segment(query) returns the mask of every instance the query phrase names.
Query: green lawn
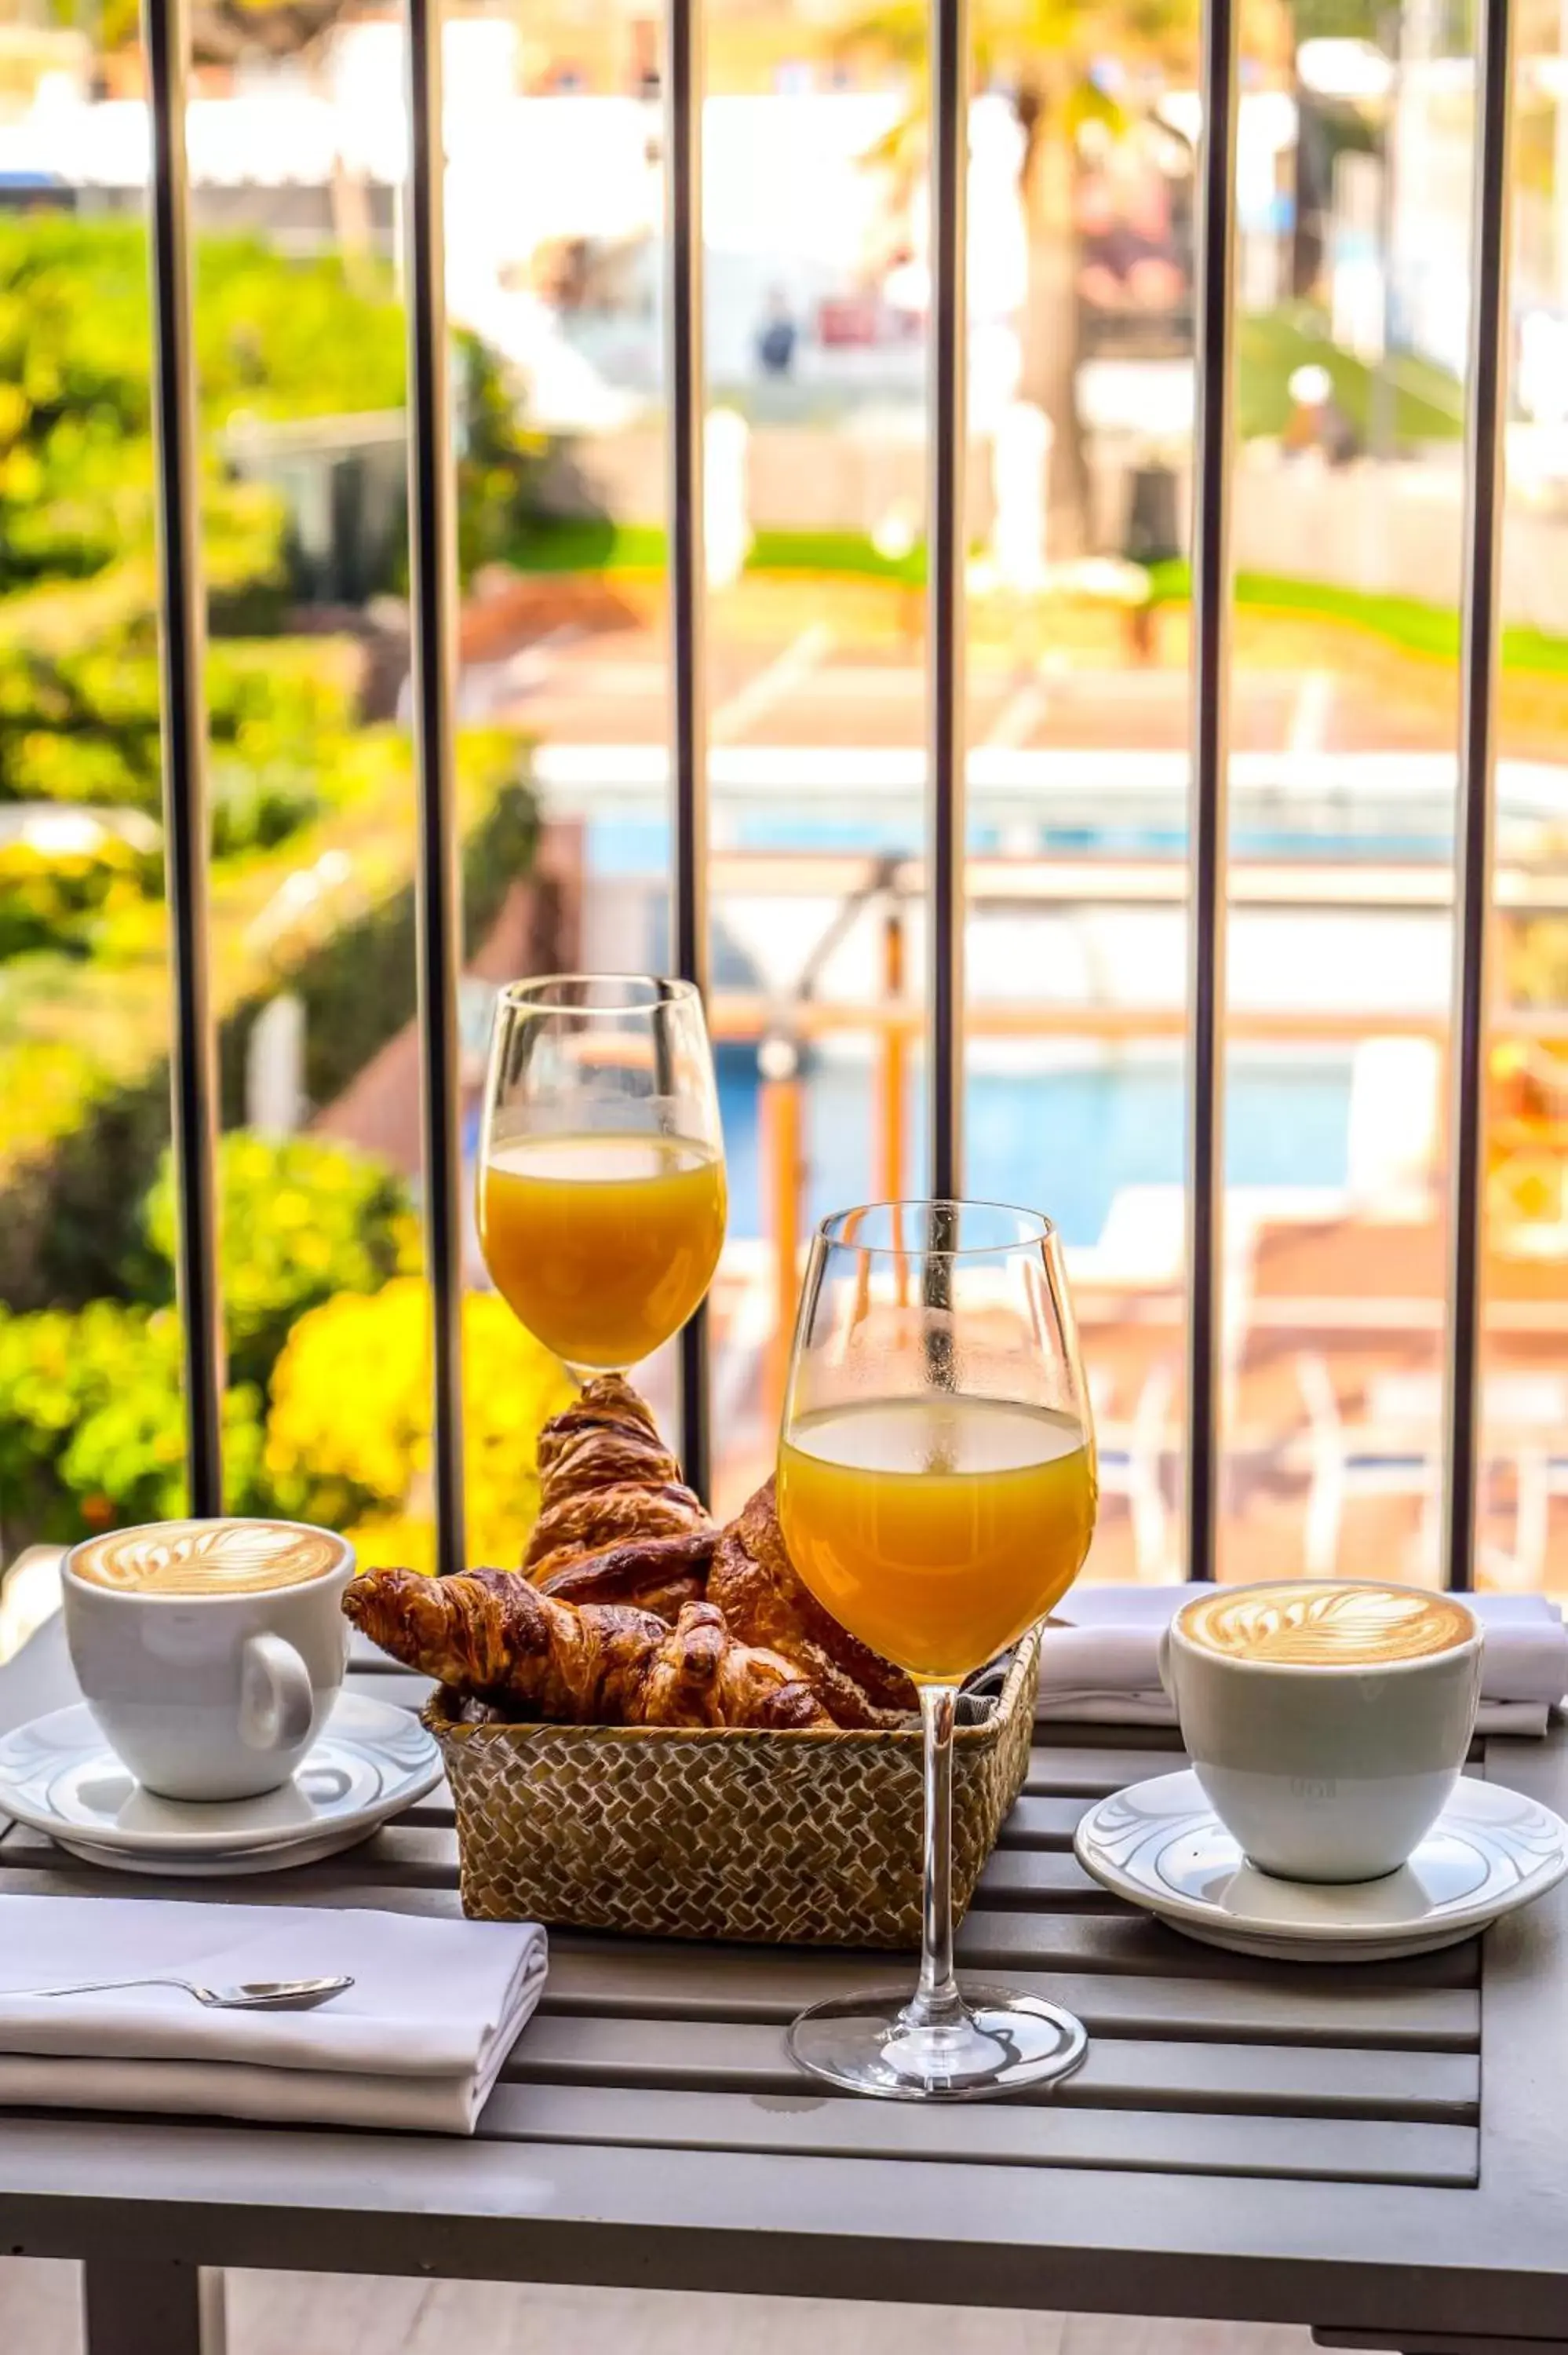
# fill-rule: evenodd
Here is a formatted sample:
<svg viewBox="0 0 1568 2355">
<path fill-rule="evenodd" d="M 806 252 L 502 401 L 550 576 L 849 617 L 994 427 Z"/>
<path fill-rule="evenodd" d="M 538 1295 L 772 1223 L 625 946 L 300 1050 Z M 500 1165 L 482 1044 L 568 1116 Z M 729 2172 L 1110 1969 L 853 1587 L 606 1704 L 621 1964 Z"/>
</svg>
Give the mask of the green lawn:
<svg viewBox="0 0 1568 2355">
<path fill-rule="evenodd" d="M 1238 322 L 1236 361 L 1236 431 L 1242 439 L 1280 433 L 1289 415 L 1288 378 L 1300 366 L 1313 363 L 1328 368 L 1340 407 L 1363 436 L 1368 432 L 1373 402 L 1373 372 L 1354 357 L 1335 347 L 1324 332 L 1320 315 L 1303 307 L 1266 315 L 1244 314 Z M 1405 355 L 1393 360 L 1395 437 L 1400 443 L 1458 438 L 1464 426 L 1463 392 L 1458 381 L 1430 363 Z"/>
<path fill-rule="evenodd" d="M 1288 377 L 1309 362 L 1328 368 L 1340 403 L 1361 432 L 1367 432 L 1373 401 L 1373 372 L 1328 340 L 1319 314 L 1301 305 L 1290 311 L 1242 317 L 1237 333 L 1236 425 L 1242 438 L 1279 432 L 1289 416 Z M 1237 605 L 1318 614 L 1359 627 L 1416 653 L 1453 660 L 1459 649 L 1459 620 L 1456 610 L 1409 599 L 1369 595 L 1302 578 L 1242 573 L 1234 583 Z M 562 520 L 538 526 L 512 550 L 511 561 L 528 571 L 659 572 L 667 561 L 667 538 L 661 527 L 618 525 L 608 519 Z M 885 555 L 863 533 L 767 529 L 757 532 L 747 570 L 859 577 L 920 585 L 926 577 L 924 542 L 900 556 Z M 1402 443 L 1457 438 L 1464 432 L 1463 396 L 1459 382 L 1428 362 L 1403 357 L 1393 362 L 1395 434 Z M 1561 674 L 1568 671 L 1568 640 L 1510 627 L 1503 632 L 1502 662 L 1510 670 Z M 1153 568 L 1155 602 L 1181 602 L 1190 595 L 1190 574 L 1184 561 Z"/>
<path fill-rule="evenodd" d="M 1460 648 L 1460 620 L 1457 610 L 1398 597 L 1368 595 L 1327 585 L 1271 575 L 1238 574 L 1235 591 L 1237 603 L 1321 614 L 1355 624 L 1413 651 L 1457 660 Z M 1502 630 L 1502 666 L 1510 670 L 1560 674 L 1568 672 L 1568 639 L 1510 624 Z"/>
<path fill-rule="evenodd" d="M 667 561 L 667 535 L 662 527 L 618 524 L 608 518 L 541 519 L 512 544 L 507 559 L 520 570 L 538 575 L 590 571 L 626 574 L 662 572 Z M 859 533 L 763 529 L 757 532 L 747 567 L 747 570 L 824 573 L 890 580 L 916 585 L 925 579 L 925 547 L 919 542 L 905 556 L 883 555 L 867 536 Z"/>
<path fill-rule="evenodd" d="M 1454 661 L 1460 651 L 1460 619 L 1457 609 L 1402 597 L 1369 594 L 1298 578 L 1243 571 L 1234 578 L 1234 600 L 1236 606 L 1319 615 L 1355 626 L 1415 653 Z M 1505 670 L 1560 675 L 1568 672 L 1568 639 L 1510 624 L 1502 631 L 1501 654 Z M 1183 559 L 1151 568 L 1156 604 L 1185 604 L 1191 594 L 1191 570 Z"/>
<path fill-rule="evenodd" d="M 662 571 L 667 559 L 667 538 L 662 527 L 618 524 L 608 517 L 538 518 L 513 541 L 506 553 L 506 561 L 520 571 L 539 574 Z"/>
<path fill-rule="evenodd" d="M 1454 660 L 1459 652 L 1459 618 L 1456 610 L 1405 598 L 1371 595 L 1309 580 L 1244 571 L 1235 578 L 1236 605 L 1319 615 L 1359 627 L 1414 653 Z M 666 536 L 656 527 L 622 527 L 588 520 L 563 522 L 532 535 L 513 558 L 521 570 L 552 573 L 586 570 L 624 573 L 660 573 L 666 561 Z M 926 577 L 923 542 L 902 558 L 885 557 L 863 534 L 769 530 L 758 532 L 747 570 L 876 579 L 919 586 Z M 1507 627 L 1502 639 L 1503 667 L 1512 671 L 1568 674 L 1568 640 L 1527 628 Z M 1155 603 L 1185 603 L 1191 592 L 1189 567 L 1180 559 L 1150 569 Z"/>
</svg>

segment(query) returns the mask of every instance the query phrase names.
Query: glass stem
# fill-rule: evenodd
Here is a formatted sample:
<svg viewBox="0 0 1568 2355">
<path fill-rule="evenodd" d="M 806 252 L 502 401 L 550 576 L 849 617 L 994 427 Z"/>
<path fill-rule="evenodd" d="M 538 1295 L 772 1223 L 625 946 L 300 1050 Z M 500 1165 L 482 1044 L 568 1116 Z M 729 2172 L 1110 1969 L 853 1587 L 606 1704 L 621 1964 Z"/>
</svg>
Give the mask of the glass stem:
<svg viewBox="0 0 1568 2355">
<path fill-rule="evenodd" d="M 961 2019 L 964 2009 L 953 1969 L 952 1877 L 952 1748 L 957 1689 L 949 1685 L 923 1685 L 919 1689 L 924 1734 L 925 1834 L 922 1954 L 918 1986 L 906 2015 L 914 2026 L 938 2029 Z"/>
</svg>

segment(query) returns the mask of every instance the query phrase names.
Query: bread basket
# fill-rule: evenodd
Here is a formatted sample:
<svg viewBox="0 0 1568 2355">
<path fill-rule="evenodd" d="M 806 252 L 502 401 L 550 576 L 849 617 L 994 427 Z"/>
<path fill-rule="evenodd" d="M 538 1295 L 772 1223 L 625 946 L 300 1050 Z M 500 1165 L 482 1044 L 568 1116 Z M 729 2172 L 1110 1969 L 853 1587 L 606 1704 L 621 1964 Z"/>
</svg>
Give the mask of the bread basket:
<svg viewBox="0 0 1568 2355">
<path fill-rule="evenodd" d="M 441 1747 L 455 1804 L 465 1913 L 480 1919 L 522 1919 L 639 1935 L 895 1948 L 920 1943 L 922 1739 L 917 1721 L 898 1732 L 789 1732 L 464 1722 L 461 1700 L 440 1688 L 427 1706 L 424 1720 Z M 961 1917 L 1028 1770 L 1038 1668 L 1039 1629 L 1019 1642 L 1001 1693 L 985 1719 L 955 1733 L 953 1893 L 955 1920 Z"/>
</svg>

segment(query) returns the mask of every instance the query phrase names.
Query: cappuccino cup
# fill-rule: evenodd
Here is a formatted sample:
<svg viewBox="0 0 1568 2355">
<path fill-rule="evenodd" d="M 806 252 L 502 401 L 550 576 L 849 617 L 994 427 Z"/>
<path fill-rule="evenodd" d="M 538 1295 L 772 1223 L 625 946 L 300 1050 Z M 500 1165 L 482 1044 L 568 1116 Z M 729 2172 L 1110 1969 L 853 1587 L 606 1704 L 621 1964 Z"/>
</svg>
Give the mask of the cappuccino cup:
<svg viewBox="0 0 1568 2355">
<path fill-rule="evenodd" d="M 62 1569 L 63 1614 L 71 1660 L 84 1697 L 104 1736 L 130 1773 L 149 1790 L 173 1799 L 210 1803 L 251 1797 L 282 1785 L 302 1763 L 334 1704 L 346 1667 L 348 1632 L 339 1600 L 355 1570 L 355 1550 L 341 1536 L 305 1524 L 233 1518 L 175 1521 L 107 1532 L 81 1541 L 68 1552 Z"/>
<path fill-rule="evenodd" d="M 1217 1589 L 1181 1606 L 1161 1643 L 1160 1671 L 1198 1779 L 1217 1816 L 1254 1865 L 1278 1877 L 1315 1882 L 1353 1882 L 1384 1876 L 1405 1864 L 1452 1795 L 1472 1736 L 1481 1682 L 1482 1631 L 1473 1614 L 1457 1597 L 1367 1582 L 1298 1582 Z"/>
</svg>

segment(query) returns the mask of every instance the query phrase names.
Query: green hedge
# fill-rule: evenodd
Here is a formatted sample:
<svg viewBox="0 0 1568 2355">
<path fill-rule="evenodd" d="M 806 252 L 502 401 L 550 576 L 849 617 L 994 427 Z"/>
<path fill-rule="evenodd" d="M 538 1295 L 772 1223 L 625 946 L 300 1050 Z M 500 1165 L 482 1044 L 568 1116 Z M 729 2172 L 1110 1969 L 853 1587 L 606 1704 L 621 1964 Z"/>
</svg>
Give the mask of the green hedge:
<svg viewBox="0 0 1568 2355">
<path fill-rule="evenodd" d="M 173 1305 L 174 1188 L 165 1165 L 137 1215 L 143 1244 L 123 1273 L 128 1298 L 94 1300 L 77 1312 L 55 1308 L 16 1316 L 0 1307 L 0 1552 L 41 1540 L 67 1541 L 110 1523 L 164 1518 L 185 1510 L 182 1340 Z M 402 1178 L 374 1158 L 306 1136 L 273 1140 L 235 1132 L 224 1137 L 219 1159 L 225 1316 L 230 1369 L 224 1411 L 226 1487 L 234 1510 L 278 1510 L 262 1457 L 263 1424 L 273 1369 L 295 1327 L 329 1300 L 371 1295 L 418 1263 L 418 1228 Z M 325 1427 L 335 1432 L 334 1401 L 322 1401 Z"/>
<path fill-rule="evenodd" d="M 92 1092 L 102 1076 L 86 1065 L 80 1075 L 82 1095 L 66 1132 L 51 1148 L 0 1170 L 6 1214 L 0 1223 L 0 1301 L 17 1310 L 75 1305 L 122 1292 L 126 1256 L 137 1247 L 139 1208 L 169 1141 L 169 1082 L 165 1050 L 154 1045 L 137 1074 Z M 330 1103 L 414 1014 L 416 1000 L 416 919 L 412 876 L 406 859 L 395 885 L 289 966 L 243 992 L 227 1009 L 218 1032 L 223 1124 L 236 1126 L 242 1117 L 246 1053 L 251 1028 L 268 1001 L 284 988 L 302 998 L 306 1015 L 306 1089 L 313 1103 Z M 514 776 L 491 790 L 463 845 L 463 893 L 466 938 L 476 943 L 493 924 L 512 883 L 530 868 L 538 829 L 534 800 L 524 782 Z M 4 1041 L 0 1039 L 0 1086 L 5 1081 Z"/>
<path fill-rule="evenodd" d="M 7 1551 L 38 1541 L 69 1542 L 95 1527 L 169 1518 L 186 1510 L 180 1327 L 175 1313 L 104 1298 L 76 1314 L 58 1310 L 16 1318 L 0 1309 L 0 1492 Z M 225 1471 L 232 1510 L 261 1510 L 262 1399 L 255 1386 L 239 1386 L 227 1392 L 224 1414 Z"/>
</svg>

